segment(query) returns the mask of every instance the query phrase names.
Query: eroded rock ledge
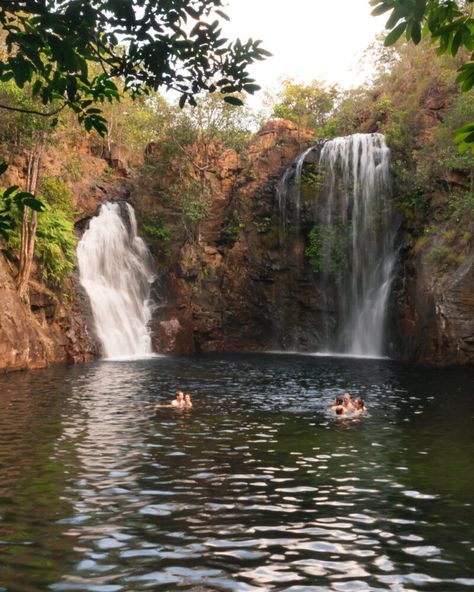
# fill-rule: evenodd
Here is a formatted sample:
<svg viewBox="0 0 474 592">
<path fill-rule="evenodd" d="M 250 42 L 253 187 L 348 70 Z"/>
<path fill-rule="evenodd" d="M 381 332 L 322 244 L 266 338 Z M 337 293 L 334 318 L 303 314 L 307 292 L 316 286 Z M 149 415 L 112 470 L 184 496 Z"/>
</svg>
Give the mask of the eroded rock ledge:
<svg viewBox="0 0 474 592">
<path fill-rule="evenodd" d="M 211 204 L 196 241 L 185 236 L 178 206 L 159 197 L 173 179 L 172 171 L 156 180 L 156 191 L 148 191 L 122 174 L 112 175 L 105 185 L 92 173 L 103 169 L 103 162 L 85 151 L 86 173 L 80 183 L 73 187 L 79 231 L 102 203 L 109 199 L 128 199 L 135 206 L 139 222 L 149 215 L 160 214 L 174 236 L 165 255 L 150 241 L 155 253 L 158 274 L 153 296 L 157 304 L 152 323 L 154 347 L 162 353 L 191 354 L 202 352 L 245 351 L 279 348 L 309 350 L 313 348 L 320 318 L 320 295 L 309 267 L 295 276 L 292 267 L 293 258 L 301 255 L 302 245 L 283 245 L 281 239 L 276 187 L 281 176 L 296 155 L 312 143 L 311 133 L 300 132 L 292 122 L 277 120 L 269 122 L 254 139 L 244 159 L 232 150 L 214 142 L 209 148 L 210 166 L 206 175 L 211 191 Z M 403 229 L 401 229 L 400 255 L 390 312 L 391 356 L 402 361 L 438 365 L 474 363 L 474 253 L 467 257 L 460 267 L 441 277 L 436 276 L 422 252 L 415 256 L 403 250 Z M 0 255 L 0 371 L 45 367 L 49 364 L 88 361 L 100 355 L 87 299 L 75 280 L 67 289 L 69 298 L 61 300 L 40 284 L 32 282 L 29 306 L 18 299 L 13 279 L 14 271 Z M 160 160 L 160 144 L 150 144 L 146 156 L 151 162 Z M 21 182 L 21 170 L 11 167 L 17 177 L 10 182 Z M 55 165 L 52 154 L 49 166 Z"/>
</svg>

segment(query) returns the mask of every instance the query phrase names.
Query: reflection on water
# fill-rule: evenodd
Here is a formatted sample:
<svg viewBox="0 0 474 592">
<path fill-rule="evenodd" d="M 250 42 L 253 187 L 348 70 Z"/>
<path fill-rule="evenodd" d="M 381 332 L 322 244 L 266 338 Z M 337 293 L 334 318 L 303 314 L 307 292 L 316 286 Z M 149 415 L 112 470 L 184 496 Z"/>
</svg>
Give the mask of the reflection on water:
<svg viewBox="0 0 474 592">
<path fill-rule="evenodd" d="M 0 377 L 0 590 L 25 592 L 42 590 L 108 592 L 152 590 L 239 591 L 267 590 L 356 592 L 389 590 L 397 592 L 426 591 L 455 592 L 474 588 L 474 543 L 473 490 L 474 426 L 473 370 L 418 370 L 381 360 L 351 360 L 278 355 L 240 356 L 187 359 L 161 358 L 116 363 L 108 362 Z M 327 410 L 335 395 L 346 389 L 365 398 L 369 411 L 367 418 L 334 418 Z M 171 399 L 178 386 L 192 391 L 195 407 L 189 412 L 153 408 L 152 403 Z"/>
</svg>

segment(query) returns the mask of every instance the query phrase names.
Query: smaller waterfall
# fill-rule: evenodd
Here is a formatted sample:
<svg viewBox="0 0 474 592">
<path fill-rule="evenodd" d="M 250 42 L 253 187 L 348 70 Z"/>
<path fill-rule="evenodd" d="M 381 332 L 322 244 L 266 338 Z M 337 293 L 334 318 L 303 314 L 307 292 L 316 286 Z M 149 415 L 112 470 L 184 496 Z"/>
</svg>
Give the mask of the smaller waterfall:
<svg viewBox="0 0 474 592">
<path fill-rule="evenodd" d="M 302 200 L 302 195 L 300 189 L 303 166 L 308 155 L 316 149 L 313 145 L 297 157 L 291 167 L 287 169 L 277 185 L 276 192 L 277 201 L 280 213 L 281 228 L 283 235 L 283 239 L 287 231 L 288 204 L 288 200 L 292 201 L 294 205 L 295 215 L 295 220 L 293 230 L 295 235 L 299 235 L 300 230 L 301 214 L 303 205 Z M 292 182 L 290 186 L 290 179 Z"/>
<path fill-rule="evenodd" d="M 151 316 L 149 299 L 151 283 L 154 277 L 151 266 L 151 256 L 142 239 L 137 236 L 137 227 L 133 208 L 128 204 L 124 204 L 128 220 L 124 221 L 121 215 L 121 206 L 117 203 L 107 203 L 101 206 L 99 215 L 92 219 L 89 226 L 78 245 L 77 253 L 81 282 L 90 298 L 97 334 L 103 346 L 105 358 L 141 357 L 153 354 L 148 326 Z"/>
</svg>

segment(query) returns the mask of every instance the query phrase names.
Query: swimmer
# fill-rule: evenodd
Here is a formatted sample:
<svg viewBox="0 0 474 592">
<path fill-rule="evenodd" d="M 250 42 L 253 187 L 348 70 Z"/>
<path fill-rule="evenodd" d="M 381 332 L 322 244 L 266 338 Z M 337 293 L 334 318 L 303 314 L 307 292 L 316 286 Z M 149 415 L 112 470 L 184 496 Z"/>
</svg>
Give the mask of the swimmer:
<svg viewBox="0 0 474 592">
<path fill-rule="evenodd" d="M 331 410 L 336 411 L 337 411 L 337 408 L 342 406 L 343 404 L 343 400 L 341 397 L 337 396 L 336 395 L 334 403 L 331 407 Z"/>
<path fill-rule="evenodd" d="M 190 393 L 186 393 L 184 396 L 184 406 L 187 408 L 191 408 L 192 406 L 191 396 Z"/>
<path fill-rule="evenodd" d="M 171 402 L 171 406 L 175 407 L 176 408 L 183 408 L 184 406 L 184 395 L 182 391 L 177 391 L 176 394 L 176 398 Z"/>
<path fill-rule="evenodd" d="M 346 409 L 341 405 L 336 407 L 335 408 L 336 415 L 346 415 L 347 413 Z"/>
<path fill-rule="evenodd" d="M 156 404 L 152 407 L 157 408 L 171 408 L 180 409 L 184 408 L 185 404 L 185 402 L 184 395 L 182 391 L 177 391 L 176 394 L 176 398 L 169 403 L 165 404 Z"/>
<path fill-rule="evenodd" d="M 346 411 L 354 411 L 354 406 L 351 401 L 351 396 L 349 392 L 345 392 L 343 396 L 343 407 L 344 407 Z"/>
<path fill-rule="evenodd" d="M 355 412 L 358 414 L 364 413 L 366 410 L 364 402 L 362 399 L 359 398 L 354 401 Z"/>
</svg>

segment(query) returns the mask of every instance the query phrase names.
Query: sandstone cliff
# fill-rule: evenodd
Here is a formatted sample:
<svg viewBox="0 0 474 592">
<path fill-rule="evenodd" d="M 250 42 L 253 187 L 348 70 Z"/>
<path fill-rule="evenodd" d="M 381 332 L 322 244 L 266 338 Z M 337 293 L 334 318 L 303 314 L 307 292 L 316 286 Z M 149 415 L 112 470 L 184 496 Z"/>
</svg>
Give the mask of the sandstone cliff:
<svg viewBox="0 0 474 592">
<path fill-rule="evenodd" d="M 188 240 L 183 230 L 177 204 L 164 202 L 161 198 L 169 180 L 166 176 L 156 179 L 155 194 L 136 188 L 131 197 L 139 216 L 159 212 L 172 230 L 174 241 L 166 255 L 155 249 L 159 260 L 161 305 L 155 315 L 153 328 L 155 344 L 158 351 L 180 353 L 274 349 L 313 351 L 318 348 L 321 330 L 321 290 L 304 256 L 305 242 L 282 237 L 277 188 L 281 175 L 295 156 L 312 142 L 310 135 L 300 137 L 294 125 L 289 122 L 277 120 L 271 122 L 256 136 L 244 160 L 230 150 L 214 145 L 212 151 L 212 163 L 207 174 L 212 197 L 208 215 L 202 223 L 197 240 Z M 465 246 L 468 252 L 441 271 L 430 257 L 431 249 L 447 231 L 444 225 L 421 250 L 402 247 L 413 230 L 407 218 L 402 218 L 399 236 L 399 256 L 389 317 L 390 353 L 396 359 L 439 365 L 472 363 L 474 359 L 473 339 L 474 329 L 474 288 L 472 242 Z M 148 156 L 160 159 L 160 146 L 150 146 Z M 312 219 L 305 220 L 303 212 L 303 236 L 311 229 Z M 434 108 L 431 104 L 427 106 L 426 124 L 435 121 L 429 115 Z M 428 126 L 424 135 L 431 134 Z"/>
<path fill-rule="evenodd" d="M 174 239 L 167 256 L 157 254 L 160 275 L 158 292 L 162 294 L 162 305 L 157 309 L 153 329 L 155 345 L 158 351 L 180 353 L 219 351 L 250 351 L 270 348 L 275 343 L 274 334 L 277 325 L 277 291 L 273 285 L 278 270 L 273 260 L 279 247 L 278 222 L 278 206 L 275 194 L 276 185 L 287 166 L 300 151 L 311 143 L 311 133 L 299 133 L 295 125 L 288 121 L 276 120 L 266 125 L 256 136 L 249 148 L 244 162 L 233 150 L 213 144 L 210 154 L 211 163 L 205 178 L 211 189 L 211 200 L 206 218 L 200 225 L 198 237 L 194 240 L 187 239 L 177 206 L 160 199 L 168 181 L 165 176 L 157 180 L 156 193 L 145 193 L 138 186 L 131 196 L 139 217 L 160 213 L 172 230 Z M 160 146 L 149 146 L 148 156 L 151 160 L 160 158 Z"/>
<path fill-rule="evenodd" d="M 48 289 L 41 281 L 39 269 L 35 267 L 30 283 L 28 303 L 18 297 L 14 279 L 17 273 L 15 257 L 10 254 L 6 259 L 7 249 L 1 244 L 0 258 L 0 371 L 41 368 L 53 363 L 75 363 L 94 359 L 99 355 L 100 349 L 95 337 L 88 299 L 81 288 L 76 275 L 68 280 L 60 291 Z M 72 190 L 75 218 L 78 223 L 78 235 L 89 217 L 95 214 L 101 202 L 117 197 L 124 197 L 128 190 L 126 181 L 116 175 L 105 175 L 107 162 L 95 155 L 93 142 L 83 135 L 74 147 L 61 145 L 51 146 L 42 157 L 42 175 L 59 175 Z M 27 154 L 20 152 L 10 159 L 8 171 L 2 178 L 2 184 L 25 186 Z M 80 166 L 80 175 L 72 169 L 70 157 L 73 153 L 76 166 Z"/>
<path fill-rule="evenodd" d="M 79 236 L 102 202 L 111 199 L 127 199 L 135 206 L 142 233 L 154 252 L 158 275 L 152 292 L 156 304 L 152 328 L 155 348 L 159 351 L 186 354 L 222 351 L 250 351 L 266 349 L 295 349 L 309 351 L 317 349 L 321 322 L 321 294 L 313 273 L 304 257 L 305 240 L 290 240 L 282 234 L 277 187 L 283 173 L 293 159 L 314 141 L 310 133 L 301 133 L 290 121 L 276 120 L 270 122 L 257 134 L 244 156 L 214 141 L 206 148 L 208 161 L 203 180 L 210 191 L 206 216 L 192 235 L 183 220 L 182 206 L 166 192 L 175 179 L 173 168 L 155 174 L 162 157 L 160 143 L 149 144 L 146 156 L 146 174 L 131 180 L 123 167 L 113 171 L 87 141 L 76 146 L 83 170 L 81 178 L 67 178 L 73 192 Z M 474 362 L 474 287 L 472 242 L 468 241 L 459 257 L 440 264 L 432 256 L 433 250 L 453 234 L 448 226 L 442 227 L 424 243 L 414 248 L 410 219 L 402 219 L 399 235 L 399 259 L 390 311 L 391 354 L 395 359 L 441 365 Z M 68 285 L 69 298 L 64 299 L 33 280 L 29 306 L 19 301 L 13 284 L 14 266 L 0 260 L 0 286 L 2 301 L 0 316 L 0 370 L 42 367 L 53 362 L 79 362 L 97 357 L 100 349 L 94 338 L 94 329 L 87 300 L 75 280 Z M 157 215 L 169 233 L 168 241 L 146 234 L 149 220 Z M 53 148 L 46 156 L 46 170 L 64 174 L 58 150 Z M 24 166 L 20 158 L 9 170 L 9 182 L 22 184 Z M 303 218 L 303 238 L 312 222 Z"/>
</svg>

